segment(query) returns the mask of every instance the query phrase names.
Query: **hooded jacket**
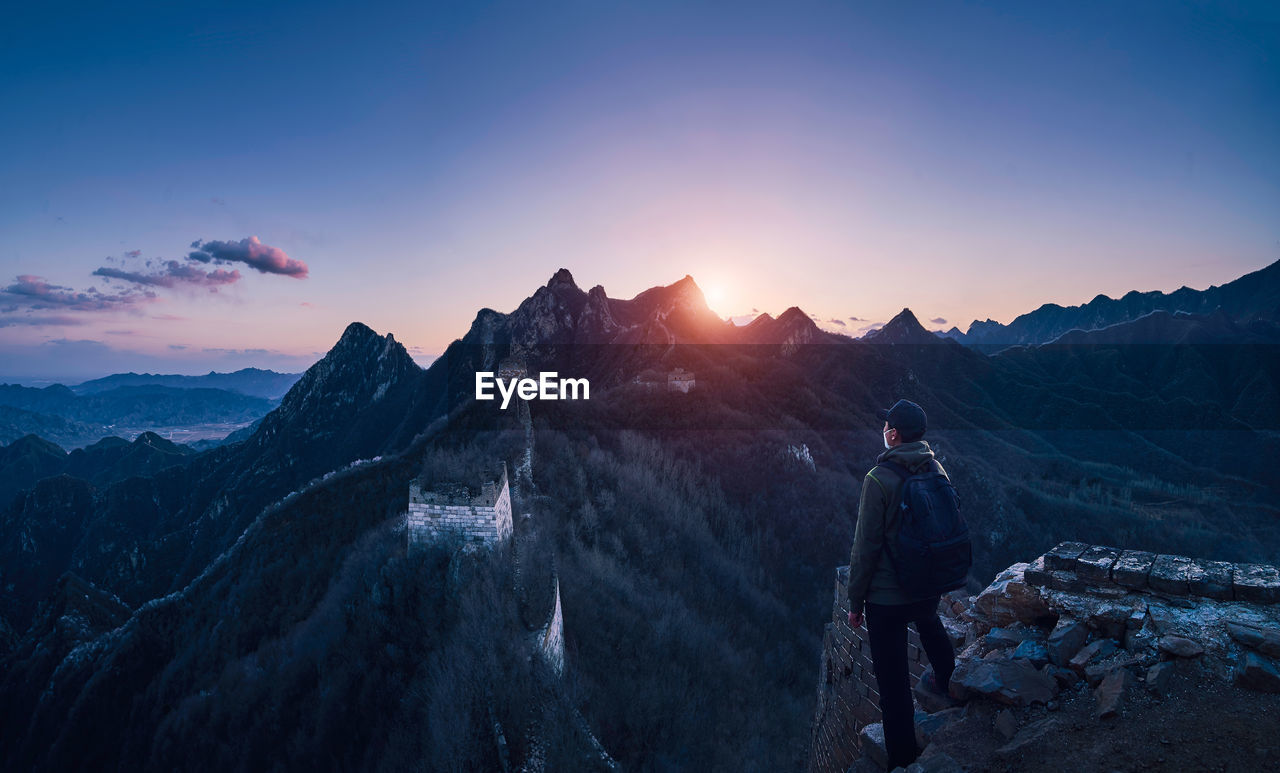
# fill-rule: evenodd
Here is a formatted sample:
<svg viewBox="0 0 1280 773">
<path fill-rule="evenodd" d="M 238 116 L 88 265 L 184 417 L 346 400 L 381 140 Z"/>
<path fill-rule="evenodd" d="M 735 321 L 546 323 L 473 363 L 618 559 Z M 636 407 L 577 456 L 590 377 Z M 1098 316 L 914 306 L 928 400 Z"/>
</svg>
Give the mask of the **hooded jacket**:
<svg viewBox="0 0 1280 773">
<path fill-rule="evenodd" d="M 901 444 L 885 451 L 877 457 L 877 464 L 864 477 L 850 561 L 848 588 L 849 610 L 861 613 L 865 602 L 888 605 L 909 604 L 933 596 L 920 597 L 908 595 L 899 586 L 890 562 L 883 549 L 884 544 L 896 539 L 898 524 L 897 508 L 903 480 L 897 473 L 879 462 L 894 461 L 913 473 L 925 471 L 931 465 L 938 471 L 946 474 L 926 441 L 920 440 Z"/>
</svg>

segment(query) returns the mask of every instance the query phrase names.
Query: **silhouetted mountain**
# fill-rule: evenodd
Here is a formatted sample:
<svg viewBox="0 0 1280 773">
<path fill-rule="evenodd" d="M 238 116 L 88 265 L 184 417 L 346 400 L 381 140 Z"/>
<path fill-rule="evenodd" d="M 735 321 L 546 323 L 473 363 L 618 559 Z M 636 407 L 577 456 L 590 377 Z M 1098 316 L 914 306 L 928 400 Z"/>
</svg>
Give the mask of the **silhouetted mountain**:
<svg viewBox="0 0 1280 773">
<path fill-rule="evenodd" d="M 162 386 L 176 388 L 206 388 L 224 390 L 275 401 L 281 398 L 303 374 L 297 373 L 281 373 L 255 368 L 244 368 L 230 373 L 219 373 L 214 371 L 200 376 L 165 374 L 134 373 L 116 374 L 84 382 L 70 387 L 75 394 L 82 395 L 96 394 L 127 386 Z"/>
<path fill-rule="evenodd" d="M 221 389 L 168 387 L 164 386 L 125 386 L 79 396 L 60 384 L 40 389 L 13 385 L 0 385 L 0 442 L 34 433 L 65 446 L 76 447 L 86 445 L 106 436 L 132 429 L 228 424 L 241 424 L 264 416 L 275 405 L 272 401 Z M 21 412 L 5 411 L 4 405 Z"/>
<path fill-rule="evenodd" d="M 935 334 L 926 330 L 910 310 L 905 308 L 882 327 L 868 332 L 860 340 L 867 343 L 882 344 L 937 344 L 950 343 L 947 339 L 940 338 Z"/>
<path fill-rule="evenodd" d="M 930 441 L 960 492 L 975 546 L 974 590 L 1013 559 L 1045 551 L 1059 541 L 1115 534 L 1147 550 L 1230 560 L 1274 561 L 1280 552 L 1276 482 L 1269 472 L 1280 426 L 1259 407 L 1275 403 L 1276 366 L 1264 328 L 1223 319 L 1146 318 L 1129 324 L 1182 332 L 1179 344 L 1132 346 L 1126 330 L 1098 331 L 1101 338 L 1011 349 L 994 357 L 936 338 L 907 309 L 867 341 L 823 334 L 798 308 L 736 328 L 711 315 L 691 277 L 618 302 L 598 287 L 583 293 L 563 269 L 509 314 L 482 309 L 467 333 L 423 372 L 395 340 L 354 322 L 245 441 L 200 453 L 188 463 L 96 488 L 68 476 L 48 478 L 13 500 L 0 521 L 0 583 L 15 589 L 2 612 L 22 641 L 0 664 L 0 765 L 23 768 L 448 767 L 461 759 L 499 768 L 494 720 L 504 728 L 513 764 L 552 754 L 548 769 L 575 769 L 583 739 L 558 734 L 578 706 L 605 748 L 627 768 L 786 769 L 809 738 L 818 621 L 830 615 L 830 570 L 847 560 L 863 475 L 883 448 L 874 411 L 904 396 L 926 406 Z M 526 551 L 557 567 L 571 680 L 558 687 L 537 670 L 515 592 L 514 548 L 471 560 L 445 542 L 422 554 L 406 554 L 403 520 L 409 480 L 425 470 L 474 470 L 495 460 L 531 460 L 513 507 Z M 68 570 L 135 610 L 126 623 L 61 657 L 33 657 L 54 627 L 33 611 Z M 530 403 L 527 423 L 473 398 L 474 373 L 514 362 L 592 376 L 591 400 Z M 697 387 L 686 393 L 636 384 L 634 374 L 696 369 Z M 50 451 L 30 443 L 20 458 L 48 459 Z"/>
<path fill-rule="evenodd" d="M 1063 307 L 1056 304 L 1046 304 L 1031 312 L 1019 316 L 1006 326 L 989 319 L 983 322 L 974 321 L 963 336 L 955 329 L 947 335 L 967 345 L 978 346 L 989 352 L 1013 345 L 1046 343 L 1072 330 L 1091 330 L 1137 319 L 1154 311 L 1179 312 L 1207 315 L 1219 308 L 1233 319 L 1246 324 L 1254 320 L 1280 322 L 1280 260 L 1262 269 L 1245 275 L 1227 284 L 1198 291 L 1184 286 L 1171 293 L 1131 291 L 1118 300 L 1100 294 L 1088 303 L 1080 306 Z"/>
</svg>

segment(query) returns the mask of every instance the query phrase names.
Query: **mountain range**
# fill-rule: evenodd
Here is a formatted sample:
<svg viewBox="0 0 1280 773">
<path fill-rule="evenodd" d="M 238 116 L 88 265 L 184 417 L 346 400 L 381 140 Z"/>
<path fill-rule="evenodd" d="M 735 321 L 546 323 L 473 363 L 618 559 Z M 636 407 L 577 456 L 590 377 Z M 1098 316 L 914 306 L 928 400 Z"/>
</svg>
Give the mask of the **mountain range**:
<svg viewBox="0 0 1280 773">
<path fill-rule="evenodd" d="M 1265 304 L 1277 281 L 1271 266 L 1205 308 L 1147 313 L 1084 333 L 1033 325 L 1053 344 L 1016 346 L 994 355 L 926 331 L 909 309 L 860 341 L 825 333 L 797 308 L 737 328 L 711 313 L 691 276 L 627 299 L 610 299 L 600 285 L 584 292 L 563 268 L 509 314 L 486 309 L 429 369 L 419 368 L 395 339 L 355 322 L 244 439 L 195 454 L 142 437 L 65 454 L 31 437 L 2 449 L 0 478 L 12 493 L 0 511 L 0 763 L 10 768 L 402 767 L 499 766 L 494 726 L 506 728 L 505 755 L 578 769 L 593 747 L 574 715 L 624 768 L 791 768 L 806 746 L 821 625 L 830 612 L 830 572 L 847 559 L 862 477 L 882 448 L 874 411 L 904 396 L 927 407 L 930 441 L 960 491 L 975 543 L 974 589 L 1019 556 L 1038 555 L 1061 540 L 1104 541 L 1173 554 L 1246 561 L 1280 560 L 1280 486 L 1268 462 L 1280 448 L 1276 341 Z M 496 460 L 515 462 L 532 459 L 515 490 L 518 545 L 469 559 L 446 548 L 415 557 L 405 550 L 402 516 L 414 476 L 465 478 Z M 473 399 L 474 374 L 508 363 L 591 379 L 591 400 L 530 403 L 526 420 Z M 540 565 L 558 577 L 570 678 L 551 680 L 526 658 L 529 614 L 509 592 L 517 566 L 526 584 Z M 647 387 L 643 375 L 680 367 L 697 376 L 689 394 Z"/>
</svg>

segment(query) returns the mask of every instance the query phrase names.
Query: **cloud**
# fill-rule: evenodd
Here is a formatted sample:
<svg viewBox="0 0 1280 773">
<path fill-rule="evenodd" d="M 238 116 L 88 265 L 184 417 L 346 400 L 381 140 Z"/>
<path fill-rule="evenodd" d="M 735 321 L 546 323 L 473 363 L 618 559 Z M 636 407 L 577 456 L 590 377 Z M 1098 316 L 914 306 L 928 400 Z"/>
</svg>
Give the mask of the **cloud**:
<svg viewBox="0 0 1280 773">
<path fill-rule="evenodd" d="M 941 317 L 937 317 L 930 320 L 931 323 L 935 324 L 942 325 L 946 324 L 947 320 Z"/>
<path fill-rule="evenodd" d="M 131 258 L 137 258 L 141 256 L 141 250 L 135 250 L 129 250 L 124 253 L 125 256 Z"/>
<path fill-rule="evenodd" d="M 100 311 L 132 306 L 156 299 L 155 292 L 131 289 L 120 293 L 108 294 L 99 292 L 96 287 L 91 287 L 86 291 L 76 291 L 68 287 L 52 284 L 42 277 L 31 275 L 19 275 L 14 283 L 0 290 L 0 296 L 13 301 L 13 305 L 7 307 L 3 310 L 9 314 L 19 308 L 38 309 L 50 309 L 59 308 L 78 311 Z"/>
<path fill-rule="evenodd" d="M 847 327 L 846 323 L 842 320 L 837 318 L 830 318 L 829 322 L 833 324 L 838 325 L 841 327 Z"/>
<path fill-rule="evenodd" d="M 281 249 L 262 244 L 257 236 L 251 236 L 238 242 L 216 241 L 203 242 L 199 239 L 191 243 L 193 251 L 189 253 L 188 259 L 199 262 L 224 264 L 234 262 L 242 262 L 262 273 L 270 273 L 294 277 L 300 279 L 307 278 L 310 270 L 305 263 L 291 258 Z"/>
<path fill-rule="evenodd" d="M 846 319 L 851 322 L 867 322 L 868 320 L 854 316 L 851 316 Z"/>
<path fill-rule="evenodd" d="M 237 270 L 228 271 L 221 269 L 206 272 L 198 267 L 172 260 L 162 262 L 162 270 L 145 273 L 103 266 L 95 270 L 92 274 L 110 279 L 118 279 L 144 285 L 172 288 L 182 284 L 210 287 L 215 292 L 218 286 L 234 283 L 242 277 Z M 149 260 L 147 266 L 152 264 Z"/>
<path fill-rule="evenodd" d="M 51 325 L 79 325 L 84 324 L 84 319 L 63 315 L 52 315 L 46 316 L 30 315 L 7 317 L 0 316 L 0 327 L 4 327 L 20 325 L 40 326 Z"/>
<path fill-rule="evenodd" d="M 172 314 L 161 314 L 159 315 L 152 315 L 151 319 L 166 321 L 184 321 L 189 318 Z"/>
</svg>

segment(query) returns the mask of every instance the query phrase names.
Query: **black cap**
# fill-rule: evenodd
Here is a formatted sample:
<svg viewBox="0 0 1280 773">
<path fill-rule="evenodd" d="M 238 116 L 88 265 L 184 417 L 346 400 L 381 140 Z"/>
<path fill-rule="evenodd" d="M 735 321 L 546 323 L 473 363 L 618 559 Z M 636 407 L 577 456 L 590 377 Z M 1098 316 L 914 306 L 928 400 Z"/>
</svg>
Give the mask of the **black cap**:
<svg viewBox="0 0 1280 773">
<path fill-rule="evenodd" d="M 905 399 L 901 399 L 888 409 L 880 409 L 876 411 L 877 418 L 887 422 L 890 427 L 898 430 L 904 441 L 916 440 L 923 436 L 927 427 L 925 411 L 918 404 Z"/>
</svg>

